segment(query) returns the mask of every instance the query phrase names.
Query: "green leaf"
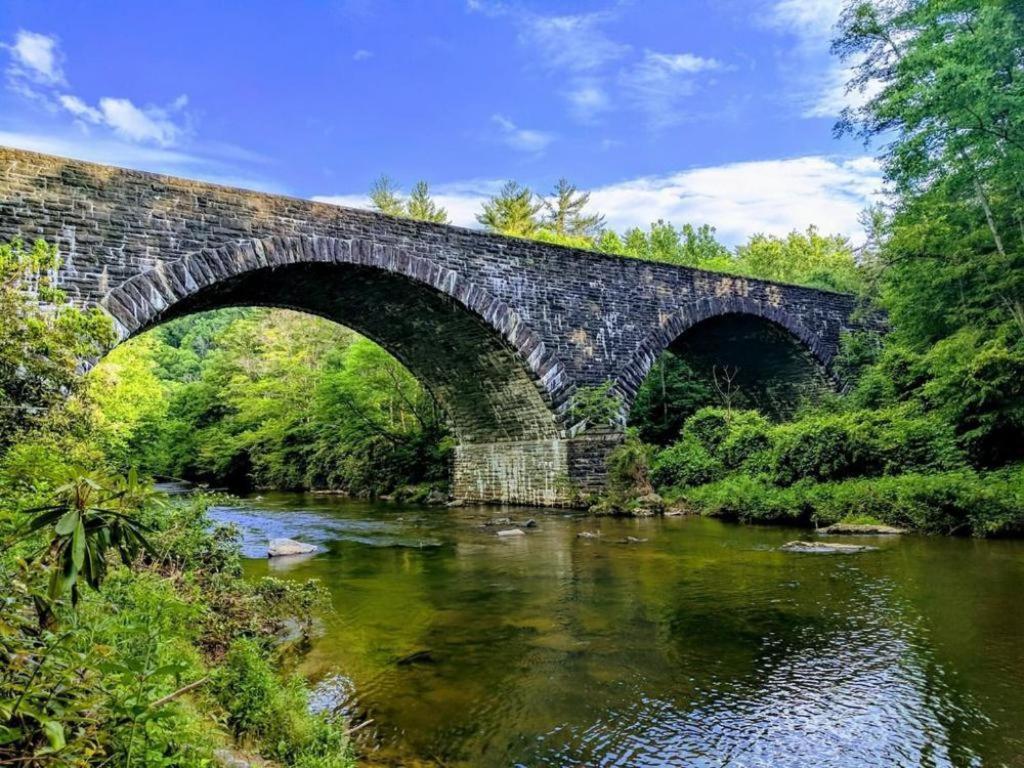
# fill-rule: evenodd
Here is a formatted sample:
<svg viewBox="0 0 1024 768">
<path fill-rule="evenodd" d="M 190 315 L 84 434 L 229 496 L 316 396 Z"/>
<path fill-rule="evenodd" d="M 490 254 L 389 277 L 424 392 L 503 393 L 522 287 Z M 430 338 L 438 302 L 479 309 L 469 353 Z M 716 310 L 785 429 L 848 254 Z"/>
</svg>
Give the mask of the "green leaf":
<svg viewBox="0 0 1024 768">
<path fill-rule="evenodd" d="M 49 749 L 42 752 L 48 752 L 57 751 L 64 748 L 66 745 L 65 733 L 62 724 L 54 720 L 47 720 L 42 725 L 42 730 L 49 744 Z"/>
<path fill-rule="evenodd" d="M 86 536 L 84 524 L 79 516 L 77 525 L 74 530 L 71 551 L 73 563 L 76 571 L 81 570 L 85 560 L 86 548 Z"/>
<path fill-rule="evenodd" d="M 57 534 L 63 536 L 70 535 L 80 523 L 80 516 L 77 510 L 72 509 L 65 513 L 56 524 L 54 529 Z"/>
</svg>

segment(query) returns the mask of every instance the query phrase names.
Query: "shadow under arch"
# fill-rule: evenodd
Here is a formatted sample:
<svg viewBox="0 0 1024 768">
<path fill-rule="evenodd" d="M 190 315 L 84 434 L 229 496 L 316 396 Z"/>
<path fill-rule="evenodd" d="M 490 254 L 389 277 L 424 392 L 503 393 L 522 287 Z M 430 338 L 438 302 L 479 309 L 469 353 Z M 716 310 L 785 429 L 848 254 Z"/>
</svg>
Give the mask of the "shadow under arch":
<svg viewBox="0 0 1024 768">
<path fill-rule="evenodd" d="M 362 241 L 312 237 L 276 237 L 247 241 L 187 255 L 175 261 L 163 262 L 109 291 L 100 303 L 115 319 L 121 341 L 168 320 L 199 312 L 231 306 L 262 306 L 296 310 L 335 321 L 370 338 L 396 357 L 437 399 L 448 414 L 456 437 L 466 443 L 553 439 L 564 432 L 559 414 L 566 403 L 564 366 L 546 348 L 539 336 L 508 306 L 452 270 L 398 249 L 370 246 Z"/>
<path fill-rule="evenodd" d="M 738 380 L 734 383 L 745 396 L 740 403 L 746 407 L 756 407 L 774 416 L 787 416 L 803 397 L 816 397 L 841 385 L 831 366 L 835 351 L 821 342 L 820 337 L 782 307 L 742 297 L 702 299 L 669 317 L 645 338 L 615 384 L 627 408 L 631 407 L 641 386 L 661 355 L 672 353 L 697 366 L 709 379 L 715 366 L 733 371 Z"/>
</svg>

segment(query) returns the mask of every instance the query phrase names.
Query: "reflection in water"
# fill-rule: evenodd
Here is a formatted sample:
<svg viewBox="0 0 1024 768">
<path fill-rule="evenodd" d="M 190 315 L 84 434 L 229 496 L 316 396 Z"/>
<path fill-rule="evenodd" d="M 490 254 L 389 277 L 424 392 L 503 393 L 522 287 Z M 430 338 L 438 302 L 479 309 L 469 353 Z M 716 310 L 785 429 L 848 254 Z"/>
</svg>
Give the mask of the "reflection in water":
<svg viewBox="0 0 1024 768">
<path fill-rule="evenodd" d="M 319 685 L 316 706 L 340 706 L 348 715 L 373 717 L 374 725 L 359 734 L 371 760 L 393 765 L 538 766 L 947 766 L 1024 765 L 1024 616 L 1016 609 L 1024 582 L 1024 547 L 1018 542 L 983 542 L 912 537 L 874 542 L 881 551 L 849 556 L 819 556 L 779 552 L 793 531 L 729 525 L 699 519 L 599 520 L 529 510 L 540 525 L 525 537 L 499 538 L 485 520 L 512 512 L 489 509 L 436 510 L 275 493 L 237 509 L 215 509 L 215 518 L 240 524 L 250 556 L 263 557 L 268 537 L 289 537 L 318 543 L 325 551 L 273 573 L 288 578 L 319 577 L 332 592 L 336 610 L 302 668 Z M 268 561 L 254 559 L 246 566 L 252 575 L 268 574 Z M 600 530 L 600 538 L 577 538 L 581 530 Z"/>
</svg>

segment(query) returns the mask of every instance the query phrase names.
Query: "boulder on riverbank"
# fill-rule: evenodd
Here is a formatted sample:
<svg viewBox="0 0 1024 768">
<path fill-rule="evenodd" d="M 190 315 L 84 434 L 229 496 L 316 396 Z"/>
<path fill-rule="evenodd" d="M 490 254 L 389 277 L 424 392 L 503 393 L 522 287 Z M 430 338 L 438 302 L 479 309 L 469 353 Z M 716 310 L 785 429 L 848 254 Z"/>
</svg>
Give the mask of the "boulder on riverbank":
<svg viewBox="0 0 1024 768">
<path fill-rule="evenodd" d="M 271 539 L 268 546 L 268 557 L 275 557 L 306 554 L 312 553 L 317 551 L 317 547 L 314 545 L 285 538 L 278 538 L 276 539 Z"/>
<path fill-rule="evenodd" d="M 590 514 L 596 516 L 651 517 L 663 513 L 665 509 L 665 503 L 661 496 L 656 493 L 652 492 L 643 496 L 630 498 L 625 500 L 609 498 L 602 499 L 587 509 Z"/>
<path fill-rule="evenodd" d="M 801 541 L 797 540 L 786 543 L 780 547 L 781 551 L 806 554 L 852 554 L 876 550 L 877 547 L 866 545 L 842 544 L 838 543 Z"/>
<path fill-rule="evenodd" d="M 882 524 L 869 524 L 837 523 L 820 530 L 819 533 L 830 535 L 901 535 L 906 533 L 906 530 L 899 528 Z"/>
</svg>

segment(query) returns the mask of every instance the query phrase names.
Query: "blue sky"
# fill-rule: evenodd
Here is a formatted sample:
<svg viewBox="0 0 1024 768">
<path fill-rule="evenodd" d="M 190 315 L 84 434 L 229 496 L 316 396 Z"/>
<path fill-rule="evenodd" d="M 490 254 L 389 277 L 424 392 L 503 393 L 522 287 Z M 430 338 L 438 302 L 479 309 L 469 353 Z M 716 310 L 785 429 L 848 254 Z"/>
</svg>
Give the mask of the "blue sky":
<svg viewBox="0 0 1024 768">
<path fill-rule="evenodd" d="M 841 0 L 626 0 L 591 3 L 478 0 L 355 0 L 247 3 L 1 0 L 0 37 L 4 87 L 0 94 L 0 144 L 352 205 L 365 204 L 365 191 L 384 172 L 406 187 L 425 178 L 458 223 L 470 225 L 481 200 L 509 177 L 545 193 L 561 175 L 593 193 L 593 200 L 616 229 L 645 224 L 655 218 L 713 224 L 731 244 L 757 231 L 780 233 L 812 224 L 858 238 L 857 213 L 880 187 L 877 166 L 860 143 L 832 138 L 834 118 L 845 102 L 842 66 L 828 55 L 828 42 Z"/>
</svg>

